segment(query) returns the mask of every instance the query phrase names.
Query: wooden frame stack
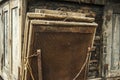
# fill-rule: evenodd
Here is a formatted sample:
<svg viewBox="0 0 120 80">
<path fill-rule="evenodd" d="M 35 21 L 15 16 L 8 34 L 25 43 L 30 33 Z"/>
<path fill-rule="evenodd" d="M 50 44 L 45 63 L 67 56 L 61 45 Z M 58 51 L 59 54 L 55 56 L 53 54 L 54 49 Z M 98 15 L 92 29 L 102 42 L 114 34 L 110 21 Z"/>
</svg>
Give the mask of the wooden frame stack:
<svg viewBox="0 0 120 80">
<path fill-rule="evenodd" d="M 40 75 L 42 75 L 42 71 L 39 72 L 38 71 L 39 77 L 40 78 L 34 78 L 34 73 L 33 75 L 32 70 L 30 67 L 31 66 L 27 64 L 29 63 L 29 58 L 33 57 L 40 55 L 36 53 L 37 54 L 32 53 L 31 55 L 31 51 L 34 45 L 34 39 L 33 39 L 35 34 L 33 33 L 38 32 L 68 32 L 75 33 L 88 34 L 92 34 L 92 37 L 88 40 L 90 40 L 90 43 L 85 45 L 90 45 L 87 47 L 92 47 L 95 33 L 96 29 L 97 26 L 99 26 L 95 23 L 94 22 L 95 19 L 90 17 L 86 17 L 86 15 L 81 13 L 70 12 L 58 11 L 50 10 L 40 9 L 36 11 L 38 13 L 28 13 L 26 19 L 26 23 L 24 33 L 24 40 L 22 54 L 22 74 L 23 72 L 22 80 L 26 80 L 30 79 L 27 75 L 29 70 L 31 70 L 30 76 L 31 75 L 32 80 L 42 80 L 42 77 L 39 76 Z M 40 63 L 38 69 L 41 69 L 42 70 L 42 68 L 40 68 Z M 39 61 L 40 59 L 40 57 L 42 56 L 39 56 Z M 87 52 L 84 54 L 87 55 Z M 83 78 L 84 80 L 87 78 Z M 71 36 L 71 37 L 75 38 L 72 36 Z M 29 67 L 29 69 L 28 69 L 28 65 Z M 80 77 L 79 79 L 81 79 Z"/>
</svg>

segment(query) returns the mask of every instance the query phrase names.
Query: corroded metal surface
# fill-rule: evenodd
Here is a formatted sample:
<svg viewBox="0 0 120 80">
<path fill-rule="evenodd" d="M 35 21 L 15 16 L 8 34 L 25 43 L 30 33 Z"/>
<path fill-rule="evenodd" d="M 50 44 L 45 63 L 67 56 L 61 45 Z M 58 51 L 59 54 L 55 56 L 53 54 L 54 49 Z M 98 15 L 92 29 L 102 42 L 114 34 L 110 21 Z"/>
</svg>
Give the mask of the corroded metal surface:
<svg viewBox="0 0 120 80">
<path fill-rule="evenodd" d="M 41 49 L 42 57 L 43 79 L 46 80 L 73 80 L 73 79 L 79 71 L 84 63 L 87 55 L 87 49 L 90 44 L 91 46 L 91 43 L 93 35 L 91 34 L 73 33 L 63 33 L 49 32 L 46 32 L 42 33 L 36 33 L 34 39 L 34 48 L 32 50 L 34 54 L 35 50 L 40 48 Z M 34 74 L 34 75 L 37 80 L 37 66 L 35 66 L 37 61 L 34 57 L 34 59 L 31 59 L 31 63 L 33 71 L 35 71 Z M 84 69 L 77 80 L 85 80 L 85 69 Z"/>
</svg>

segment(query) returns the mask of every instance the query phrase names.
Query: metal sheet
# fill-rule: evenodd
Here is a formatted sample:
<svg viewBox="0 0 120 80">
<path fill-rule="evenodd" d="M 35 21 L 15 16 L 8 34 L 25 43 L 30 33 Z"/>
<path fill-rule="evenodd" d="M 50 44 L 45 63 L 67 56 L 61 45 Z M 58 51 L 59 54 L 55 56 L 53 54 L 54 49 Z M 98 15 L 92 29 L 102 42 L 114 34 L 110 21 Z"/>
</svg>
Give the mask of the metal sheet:
<svg viewBox="0 0 120 80">
<path fill-rule="evenodd" d="M 87 49 L 90 44 L 91 44 L 92 38 L 92 34 L 88 34 L 72 33 L 60 33 L 48 32 L 44 33 L 36 33 L 35 36 L 35 42 L 33 50 L 33 52 L 34 54 L 34 50 L 41 48 L 42 57 L 43 79 L 46 80 L 73 80 L 73 79 L 79 71 L 84 63 L 86 59 L 87 54 Z M 85 76 L 85 68 L 80 75 L 77 80 L 82 80 L 86 79 Z M 30 64 L 34 64 L 35 62 L 35 58 L 34 61 Z M 32 69 L 36 68 L 34 67 L 36 66 L 32 66 Z"/>
</svg>

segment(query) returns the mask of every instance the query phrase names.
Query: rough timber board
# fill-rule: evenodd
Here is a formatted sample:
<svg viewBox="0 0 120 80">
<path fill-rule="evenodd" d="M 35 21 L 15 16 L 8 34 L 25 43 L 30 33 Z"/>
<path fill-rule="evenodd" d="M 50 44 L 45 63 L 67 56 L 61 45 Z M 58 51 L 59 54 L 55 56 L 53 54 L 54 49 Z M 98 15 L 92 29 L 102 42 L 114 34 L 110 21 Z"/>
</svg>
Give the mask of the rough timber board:
<svg viewBox="0 0 120 80">
<path fill-rule="evenodd" d="M 69 27 L 63 26 L 65 27 L 61 26 L 63 27 L 58 26 L 60 27 L 56 26 L 43 26 L 42 24 L 40 28 L 39 25 L 35 25 L 36 27 L 35 26 L 36 31 L 40 32 L 38 31 L 43 32 L 66 32 L 79 33 L 84 33 L 89 34 L 90 33 L 94 33 L 94 28 L 96 27 L 77 27 L 79 26 L 75 27 Z"/>
<path fill-rule="evenodd" d="M 120 27 L 119 28 L 120 24 L 120 15 L 119 10 L 120 12 L 119 8 L 120 10 L 119 5 L 120 7 L 119 3 L 117 4 L 116 2 L 115 4 L 111 3 L 107 5 L 105 9 L 105 14 L 103 15 L 107 17 L 104 17 L 103 30 L 104 31 L 103 34 L 103 42 L 104 42 L 103 46 L 105 46 L 103 56 L 103 61 L 102 59 L 103 65 L 102 65 L 103 67 L 106 63 L 108 66 L 109 67 L 105 70 L 109 71 L 104 74 L 102 74 L 108 78 L 115 78 L 119 76 L 120 76 L 120 72 L 119 68 L 120 70 L 119 66 L 120 67 L 119 63 L 120 59 L 119 54 L 120 48 L 118 47 L 120 42 L 119 43 L 120 36 L 119 36 L 120 34 L 119 33 L 120 29 L 119 31 Z M 113 79 L 116 80 L 120 80 L 118 79 Z M 104 72 L 104 69 L 103 70 Z"/>
<path fill-rule="evenodd" d="M 53 14 L 62 15 L 75 16 L 79 16 L 86 17 L 86 14 L 77 12 L 72 12 L 64 11 L 54 10 L 42 9 L 35 9 L 35 13 L 42 13 Z"/>
<path fill-rule="evenodd" d="M 40 13 L 28 13 L 27 16 L 31 18 L 35 18 L 44 19 L 59 20 L 66 21 L 67 20 L 72 21 L 85 22 L 94 22 L 95 18 L 86 17 L 82 16 L 76 16 L 78 15 L 74 16 L 76 15 L 72 16 L 68 15 L 64 15 L 60 14 L 62 15 L 54 14 Z"/>
<path fill-rule="evenodd" d="M 53 25 L 60 26 L 58 25 L 63 26 L 79 26 L 82 27 L 80 26 L 85 27 L 95 27 L 99 26 L 95 23 L 91 23 L 77 22 L 69 22 L 59 21 L 55 21 L 41 20 L 32 20 L 31 23 L 35 25 L 38 25 L 36 24 L 41 25 L 48 25 L 55 26 Z"/>
<path fill-rule="evenodd" d="M 36 13 L 42 13 L 53 14 L 62 15 L 75 16 L 88 17 L 88 18 L 91 17 L 95 17 L 95 12 L 94 14 L 91 10 L 91 12 L 84 12 L 86 13 L 82 12 L 83 10 L 82 8 L 80 13 L 79 11 L 77 12 L 71 12 L 65 11 L 55 10 L 41 9 L 37 9 L 36 7 L 35 12 Z M 88 8 L 88 11 L 89 11 L 89 8 L 86 7 L 85 9 L 84 7 L 84 11 L 86 9 L 87 11 Z"/>
</svg>

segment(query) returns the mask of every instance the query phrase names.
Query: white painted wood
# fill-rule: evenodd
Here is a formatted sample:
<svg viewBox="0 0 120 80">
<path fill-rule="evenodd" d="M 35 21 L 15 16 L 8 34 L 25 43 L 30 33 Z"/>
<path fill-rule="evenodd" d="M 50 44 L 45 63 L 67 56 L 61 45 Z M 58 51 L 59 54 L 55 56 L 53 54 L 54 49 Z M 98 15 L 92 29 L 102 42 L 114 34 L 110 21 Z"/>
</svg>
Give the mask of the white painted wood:
<svg viewBox="0 0 120 80">
<path fill-rule="evenodd" d="M 4 33 L 4 66 L 8 66 L 9 62 L 8 64 L 8 60 L 9 48 L 9 23 L 8 25 L 9 21 L 9 13 L 10 12 L 6 11 L 4 13 L 4 31 L 3 29 Z"/>
<path fill-rule="evenodd" d="M 111 59 L 112 59 L 111 64 L 111 69 L 114 70 L 118 70 L 119 68 L 119 60 L 120 54 L 119 56 L 120 52 L 120 36 L 119 38 L 120 34 L 119 36 L 120 31 L 119 27 L 120 27 L 119 21 L 120 23 L 119 16 L 120 15 L 115 15 L 117 14 L 113 15 L 113 21 L 114 19 L 113 24 L 112 33 L 113 31 L 112 35 L 113 33 L 112 38 L 113 38 L 112 41 L 113 45 L 112 43 L 113 48 L 112 46 L 112 51 L 111 56 L 112 54 Z"/>
<path fill-rule="evenodd" d="M 0 73 L 1 75 L 2 62 L 3 62 L 2 59 L 3 55 L 2 57 L 3 53 L 4 50 L 3 49 L 3 44 L 4 46 L 3 41 L 3 27 L 2 14 L 2 9 L 0 7 Z"/>
<path fill-rule="evenodd" d="M 108 70 L 106 70 L 106 74 L 103 74 L 107 77 L 113 77 L 120 76 L 120 14 L 112 14 L 111 20 L 108 22 L 106 23 L 108 24 L 103 25 L 105 30 L 104 35 L 104 43 L 103 41 L 104 45 L 104 46 L 108 47 L 106 48 L 107 50 L 105 51 L 108 51 L 103 53 L 103 57 L 104 61 L 103 64 L 108 64 Z M 106 19 L 105 21 L 107 21 Z"/>
<path fill-rule="evenodd" d="M 112 45 L 111 50 L 111 64 L 110 69 L 109 76 L 113 77 L 118 76 L 120 76 L 120 14 L 113 14 L 112 24 L 113 22 L 112 29 L 112 33 L 111 31 L 112 35 L 112 42 L 111 47 Z"/>
<path fill-rule="evenodd" d="M 13 72 L 12 70 L 13 74 L 13 80 L 17 80 L 18 78 L 18 67 L 20 63 L 19 58 L 20 58 L 19 53 L 20 55 L 20 47 L 19 49 L 20 41 L 20 35 L 19 37 L 20 34 L 19 29 L 20 31 L 19 22 L 19 11 L 17 7 L 15 8 L 13 8 L 12 11 L 12 27 L 11 25 L 12 29 L 12 68 Z"/>
<path fill-rule="evenodd" d="M 1 5 L 0 6 L 0 13 L 2 13 L 9 14 L 5 16 L 7 17 L 8 15 L 8 19 L 4 19 L 7 20 L 4 22 L 8 25 L 4 26 L 2 22 L 1 24 L 1 15 L 0 18 L 0 34 L 1 32 L 0 37 L 0 61 L 1 61 L 2 58 L 1 57 L 4 52 L 3 53 L 4 49 L 4 38 L 6 39 L 5 42 L 6 43 L 5 46 L 6 46 L 5 49 L 6 58 L 5 59 L 5 65 L 3 69 L 4 70 L 0 70 L 1 74 L 1 75 L 4 79 L 5 80 L 18 80 L 18 68 L 21 64 L 20 65 L 21 57 L 21 35 L 20 31 L 21 33 L 20 22 L 19 12 L 20 4 L 21 0 L 9 0 L 7 1 Z M 3 36 L 3 33 L 5 33 L 6 36 Z M 1 66 L 1 62 L 0 62 L 0 66 Z M 7 22 L 8 20 L 8 24 Z M 4 30 L 5 32 L 3 32 Z"/>
<path fill-rule="evenodd" d="M 9 41 L 10 37 L 9 36 L 10 32 L 9 34 L 9 27 L 10 29 L 9 24 L 9 4 L 7 3 L 4 4 L 6 5 L 1 6 L 2 14 L 2 19 L 1 17 L 2 21 L 2 26 L 1 24 L 2 30 L 2 34 L 1 32 L 2 36 L 2 48 L 3 50 L 2 55 L 3 63 L 2 74 L 1 75 L 3 76 L 5 80 L 9 79 L 9 76 L 10 72 L 9 74 L 10 70 L 10 64 L 9 57 L 10 53 L 9 48 L 10 48 Z"/>
</svg>

